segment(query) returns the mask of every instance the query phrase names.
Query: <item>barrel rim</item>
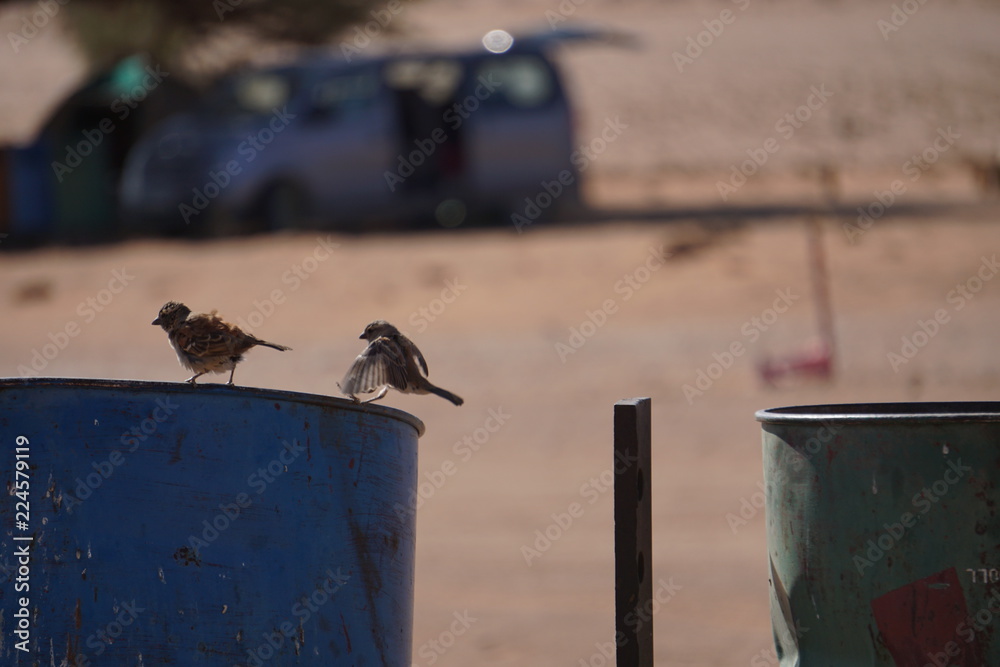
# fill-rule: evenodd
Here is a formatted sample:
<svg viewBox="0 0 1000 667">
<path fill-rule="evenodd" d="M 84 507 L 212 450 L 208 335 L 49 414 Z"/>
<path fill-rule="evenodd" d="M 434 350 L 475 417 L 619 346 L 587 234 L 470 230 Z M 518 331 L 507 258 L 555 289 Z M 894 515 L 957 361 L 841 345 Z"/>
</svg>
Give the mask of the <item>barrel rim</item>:
<svg viewBox="0 0 1000 667">
<path fill-rule="evenodd" d="M 325 395 L 255 387 L 233 386 L 220 383 L 206 383 L 191 387 L 187 382 L 170 382 L 114 379 L 46 377 L 42 378 L 0 378 L 0 390 L 9 387 L 40 387 L 55 386 L 64 387 L 138 390 L 147 391 L 154 390 L 174 393 L 191 391 L 210 392 L 217 395 L 252 396 L 267 400 L 280 400 L 286 402 L 328 406 L 386 417 L 400 421 L 414 428 L 419 438 L 425 433 L 425 424 L 418 418 L 400 409 L 367 403 L 363 404 L 346 399 Z"/>
<path fill-rule="evenodd" d="M 951 402 L 909 402 L 829 404 L 790 406 L 758 410 L 755 414 L 756 421 L 766 424 L 805 424 L 818 422 L 847 423 L 943 423 L 1000 422 L 1000 401 L 955 401 Z"/>
</svg>

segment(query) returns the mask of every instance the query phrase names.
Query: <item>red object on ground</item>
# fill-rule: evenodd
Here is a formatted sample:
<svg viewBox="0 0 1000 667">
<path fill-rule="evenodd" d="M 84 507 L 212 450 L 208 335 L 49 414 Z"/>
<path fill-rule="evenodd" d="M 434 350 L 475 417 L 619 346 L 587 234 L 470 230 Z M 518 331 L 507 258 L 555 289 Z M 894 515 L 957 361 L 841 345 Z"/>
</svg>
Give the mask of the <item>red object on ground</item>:
<svg viewBox="0 0 1000 667">
<path fill-rule="evenodd" d="M 833 374 L 833 358 L 835 343 L 832 302 L 830 297 L 829 278 L 822 237 L 823 231 L 819 218 L 811 218 L 806 221 L 810 275 L 816 311 L 819 340 L 815 345 L 795 355 L 777 359 L 768 358 L 758 363 L 758 373 L 765 384 L 773 386 L 781 378 L 787 376 L 807 376 L 829 381 Z"/>
<path fill-rule="evenodd" d="M 769 385 L 775 385 L 776 381 L 785 376 L 796 375 L 806 375 L 823 379 L 828 379 L 832 376 L 833 364 L 832 346 L 825 341 L 819 341 L 815 346 L 802 352 L 795 356 L 777 359 L 765 359 L 758 364 L 758 372 L 762 380 Z"/>
</svg>

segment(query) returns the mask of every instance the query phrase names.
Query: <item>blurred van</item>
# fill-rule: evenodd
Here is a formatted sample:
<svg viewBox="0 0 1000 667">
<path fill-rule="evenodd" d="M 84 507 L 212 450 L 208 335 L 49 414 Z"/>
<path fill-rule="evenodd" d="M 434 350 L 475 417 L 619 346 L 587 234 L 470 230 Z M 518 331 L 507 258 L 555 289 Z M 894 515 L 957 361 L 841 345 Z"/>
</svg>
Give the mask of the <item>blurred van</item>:
<svg viewBox="0 0 1000 667">
<path fill-rule="evenodd" d="M 557 192 L 547 213 L 574 207 L 579 199 L 579 174 L 571 159 L 573 141 L 570 104 L 559 73 L 540 42 L 528 41 L 499 53 L 489 51 L 406 55 L 347 60 L 323 56 L 276 67 L 241 71 L 221 79 L 193 111 L 172 116 L 139 140 L 128 155 L 121 183 L 121 211 L 130 231 L 145 233 L 215 233 L 309 227 L 346 230 L 429 221 L 448 227 L 521 211 L 542 192 Z"/>
</svg>

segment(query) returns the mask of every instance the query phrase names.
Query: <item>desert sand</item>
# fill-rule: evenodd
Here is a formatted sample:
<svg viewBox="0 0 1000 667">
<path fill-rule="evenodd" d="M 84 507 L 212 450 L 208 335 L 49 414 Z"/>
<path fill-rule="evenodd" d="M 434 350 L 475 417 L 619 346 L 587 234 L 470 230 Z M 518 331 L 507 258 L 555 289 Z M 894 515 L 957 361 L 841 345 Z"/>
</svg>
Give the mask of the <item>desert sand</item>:
<svg viewBox="0 0 1000 667">
<path fill-rule="evenodd" d="M 353 236 L 307 233 L 199 242 L 149 240 L 86 248 L 49 248 L 0 254 L 1 374 L 18 377 L 41 348 L 72 322 L 80 331 L 63 350 L 31 372 L 43 376 L 181 381 L 186 377 L 160 329 L 148 323 L 170 298 L 250 324 L 257 335 L 295 348 L 288 354 L 254 351 L 236 374 L 238 384 L 328 394 L 361 347 L 357 337 L 366 322 L 382 317 L 404 328 L 427 356 L 432 380 L 466 398 L 461 409 L 437 398 L 390 395 L 385 403 L 418 415 L 428 427 L 420 442 L 421 482 L 452 462 L 455 471 L 419 507 L 414 665 L 604 665 L 599 645 L 613 638 L 612 494 L 600 476 L 612 466 L 612 405 L 624 397 L 653 398 L 654 580 L 674 593 L 655 615 L 656 663 L 664 666 L 775 665 L 770 634 L 766 549 L 760 501 L 761 449 L 755 410 L 779 405 L 875 401 L 1000 399 L 1000 363 L 995 352 L 1000 309 L 998 206 L 968 163 L 993 156 L 1000 133 L 996 72 L 1000 11 L 986 2 L 926 3 L 886 39 L 877 25 L 893 7 L 860 3 L 806 3 L 502 2 L 429 1 L 405 6 L 403 38 L 422 43 L 459 43 L 495 27 L 545 26 L 549 10 L 637 33 L 640 48 L 580 47 L 562 58 L 578 104 L 580 141 L 594 137 L 608 117 L 622 116 L 631 125 L 586 173 L 588 200 L 599 213 L 587 224 L 536 224 L 520 235 L 512 228 Z M 834 377 L 828 382 L 801 380 L 767 388 L 755 372 L 761 359 L 799 353 L 817 340 L 817 315 L 806 251 L 805 216 L 754 207 L 822 202 L 816 168 L 831 164 L 841 178 L 841 216 L 821 215 L 836 333 Z M 27 132 L 73 78 L 71 53 L 55 39 L 1 74 L 23 102 L 6 98 L 0 110 L 11 137 Z M 725 202 L 716 184 L 772 136 L 781 148 Z M 682 72 L 672 57 L 725 9 L 737 18 Z M 790 138 L 779 134 L 775 123 L 805 103 L 813 85 L 834 92 Z M 904 166 L 950 126 L 961 135 L 912 179 Z M 898 179 L 906 188 L 887 212 L 860 228 L 856 207 L 867 208 Z M 736 342 L 745 348 L 698 396 L 686 390 Z M 949 320 L 912 356 L 903 351 L 922 323 L 944 308 Z M 536 537 L 575 501 L 585 510 L 543 550 Z M 499 413 L 505 422 L 473 452 L 456 446 Z M 448 636 L 456 613 L 475 619 L 459 636 Z M 772 318 L 778 299 L 788 307 Z"/>
<path fill-rule="evenodd" d="M 836 320 L 836 374 L 830 383 L 806 382 L 769 390 L 756 378 L 755 361 L 801 351 L 816 335 L 802 220 L 759 222 L 713 237 L 712 245 L 643 273 L 650 250 L 672 245 L 678 226 L 659 223 L 540 229 L 520 237 L 508 230 L 368 237 L 300 235 L 207 243 L 136 242 L 89 250 L 50 249 L 4 256 L 0 271 L 6 289 L 2 366 L 11 376 L 71 321 L 81 331 L 38 375 L 181 381 L 186 377 L 160 329 L 148 325 L 162 301 L 175 298 L 255 324 L 257 334 L 294 347 L 294 353 L 252 352 L 237 373 L 238 384 L 328 394 L 359 350 L 358 332 L 375 316 L 397 322 L 417 341 L 429 361 L 432 379 L 467 399 L 460 409 L 434 397 L 389 396 L 386 403 L 414 413 L 428 426 L 419 446 L 421 483 L 445 468 L 454 472 L 419 508 L 414 662 L 423 665 L 577 665 L 611 636 L 613 625 L 612 494 L 600 476 L 612 466 L 612 405 L 618 399 L 648 395 L 653 400 L 654 577 L 680 589 L 655 616 L 658 664 L 731 665 L 770 655 L 764 516 L 745 508 L 760 502 L 760 434 L 753 411 L 777 405 L 867 401 L 999 399 L 1000 373 L 994 352 L 1000 283 L 986 282 L 958 312 L 947 295 L 995 261 L 1000 235 L 989 210 L 922 219 L 882 220 L 853 246 L 833 220 L 824 226 Z M 914 357 L 894 370 L 888 354 L 902 354 L 903 340 L 942 307 L 951 319 Z M 748 350 L 699 396 L 684 393 L 736 340 Z M 536 537 L 575 501 L 586 509 L 547 549 Z M 444 654 L 426 644 L 448 632 L 455 611 L 477 620 Z M 302 281 L 286 280 L 322 243 L 339 245 Z M 753 321 L 764 322 L 782 291 L 792 303 L 765 331 Z M 112 298 L 102 295 L 117 270 L 128 284 Z M 486 439 L 475 433 L 499 413 L 504 424 Z M 477 452 L 458 445 L 466 436 L 483 440 Z M 593 333 L 577 350 L 572 329 Z M 278 289 L 284 302 L 266 306 Z M 639 289 L 622 288 L 628 276 Z"/>
</svg>

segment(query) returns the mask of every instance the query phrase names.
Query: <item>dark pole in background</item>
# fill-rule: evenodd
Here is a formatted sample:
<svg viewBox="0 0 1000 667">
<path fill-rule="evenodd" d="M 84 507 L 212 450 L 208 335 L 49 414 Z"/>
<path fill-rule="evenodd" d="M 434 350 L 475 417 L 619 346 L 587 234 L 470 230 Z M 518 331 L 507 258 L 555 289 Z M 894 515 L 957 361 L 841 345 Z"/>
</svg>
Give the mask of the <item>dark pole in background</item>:
<svg viewBox="0 0 1000 667">
<path fill-rule="evenodd" d="M 650 611 L 652 607 L 652 578 L 650 474 L 651 450 L 651 402 L 649 398 L 620 400 L 614 407 L 614 454 L 616 625 L 617 667 L 653 667 L 653 624 Z M 636 623 L 640 613 L 645 622 Z"/>
</svg>

